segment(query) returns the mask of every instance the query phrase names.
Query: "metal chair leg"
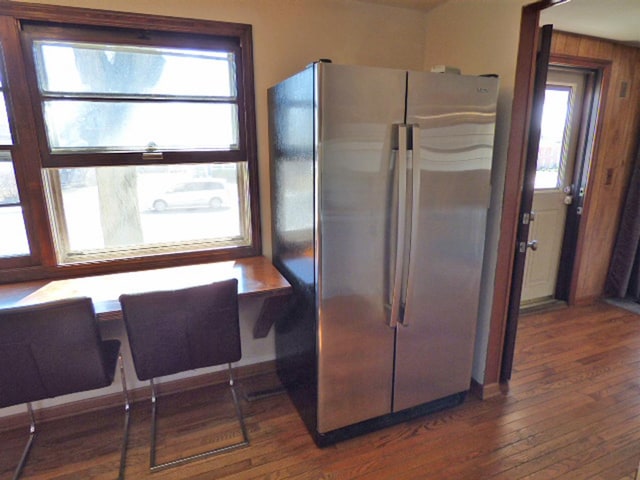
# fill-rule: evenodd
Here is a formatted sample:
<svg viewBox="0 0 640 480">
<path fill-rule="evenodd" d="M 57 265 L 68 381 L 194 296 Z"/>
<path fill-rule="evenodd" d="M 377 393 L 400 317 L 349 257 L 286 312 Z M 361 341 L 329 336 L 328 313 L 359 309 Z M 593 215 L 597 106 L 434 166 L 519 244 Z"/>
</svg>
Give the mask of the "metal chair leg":
<svg viewBox="0 0 640 480">
<path fill-rule="evenodd" d="M 237 417 L 240 424 L 241 429 L 243 437 L 243 442 L 238 446 L 248 445 L 249 441 L 244 419 L 242 412 L 241 407 L 238 400 L 235 388 L 235 384 L 233 376 L 231 364 L 228 364 L 229 385 L 231 392 Z"/>
<path fill-rule="evenodd" d="M 119 354 L 119 362 L 122 386 L 125 404 L 125 415 L 123 441 L 121 448 L 121 454 L 118 480 L 124 480 L 124 476 L 126 463 L 126 453 L 128 442 L 130 415 L 130 404 L 124 369 L 124 362 L 121 354 Z M 37 434 L 35 419 L 31 403 L 27 403 L 27 407 L 30 418 L 30 432 L 28 441 L 24 449 L 18 465 L 14 473 L 13 480 L 18 480 L 25 465 L 33 443 Z"/>
<path fill-rule="evenodd" d="M 152 378 L 150 381 L 152 393 L 151 434 L 150 471 L 155 472 L 183 464 L 240 448 L 248 445 L 249 441 L 244 419 L 234 386 L 234 381 L 232 373 L 231 364 L 228 364 L 229 384 L 237 418 L 240 424 L 242 435 L 242 441 L 226 446 L 159 464 L 156 464 L 156 434 L 157 428 L 156 424 L 157 402 L 157 396 L 155 386 Z"/>
<path fill-rule="evenodd" d="M 27 407 L 30 418 L 30 429 L 29 438 L 25 447 L 18 465 L 14 473 L 13 480 L 17 480 L 20 476 L 25 464 L 34 440 L 37 434 L 36 429 L 36 424 L 31 403 L 27 403 Z"/>
<path fill-rule="evenodd" d="M 121 354 L 119 354 L 119 362 L 122 386 L 125 404 L 125 413 L 124 428 L 119 471 L 118 480 L 124 480 L 125 469 L 126 465 L 126 453 L 128 444 L 130 413 L 130 404 L 125 375 L 123 358 Z"/>
<path fill-rule="evenodd" d="M 152 407 L 151 418 L 151 436 L 150 459 L 150 470 L 153 471 L 156 467 L 156 436 L 157 428 L 156 424 L 157 406 L 157 397 L 154 380 L 150 378 L 151 392 Z"/>
</svg>

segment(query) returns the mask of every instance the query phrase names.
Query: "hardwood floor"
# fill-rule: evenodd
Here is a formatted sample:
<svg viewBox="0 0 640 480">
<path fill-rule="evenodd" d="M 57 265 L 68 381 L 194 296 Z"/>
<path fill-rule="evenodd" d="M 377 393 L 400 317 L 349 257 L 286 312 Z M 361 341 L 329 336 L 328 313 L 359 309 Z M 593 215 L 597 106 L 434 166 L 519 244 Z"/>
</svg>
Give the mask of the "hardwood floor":
<svg viewBox="0 0 640 480">
<path fill-rule="evenodd" d="M 435 479 L 492 479 L 634 480 L 640 456 L 640 316 L 602 303 L 591 306 L 525 315 L 521 318 L 513 376 L 508 393 L 483 401 L 469 397 L 463 405 L 325 448 L 316 448 L 286 395 L 278 395 L 251 402 L 242 401 L 251 441 L 251 446 L 152 475 L 147 472 L 149 440 L 149 404 L 144 402 L 134 405 L 126 473 L 128 479 L 319 480 L 375 479 L 392 480 Z M 43 424 L 23 478 L 46 479 L 114 479 L 117 473 L 122 417 L 121 411 L 108 410 Z M 159 461 L 168 460 L 166 447 L 174 447 L 179 455 L 207 447 L 201 444 L 234 440 L 227 426 L 232 413 L 219 414 L 216 428 L 197 431 L 203 417 L 212 412 L 201 404 L 210 395 L 220 394 L 219 386 L 161 399 L 161 436 L 170 429 L 170 445 L 160 444 Z M 11 471 L 19 459 L 27 429 L 0 432 L 0 478 L 11 478 Z"/>
</svg>

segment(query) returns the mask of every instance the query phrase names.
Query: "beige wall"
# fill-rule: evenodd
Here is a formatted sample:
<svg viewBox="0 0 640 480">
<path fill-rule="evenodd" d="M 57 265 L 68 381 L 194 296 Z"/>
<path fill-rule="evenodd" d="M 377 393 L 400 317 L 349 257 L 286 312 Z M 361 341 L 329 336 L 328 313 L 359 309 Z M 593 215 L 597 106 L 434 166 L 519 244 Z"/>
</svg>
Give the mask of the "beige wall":
<svg viewBox="0 0 640 480">
<path fill-rule="evenodd" d="M 459 66 L 465 74 L 496 73 L 501 79 L 494 161 L 492 202 L 489 222 L 490 230 L 484 271 L 480 314 L 473 375 L 478 382 L 483 383 L 487 347 L 505 166 L 518 41 L 521 6 L 530 2 L 526 0 L 451 0 L 427 13 L 419 11 L 361 2 L 356 0 L 46 0 L 28 2 L 94 8 L 247 23 L 253 25 L 258 148 L 264 252 L 269 256 L 271 247 L 266 92 L 267 88 L 319 58 L 331 58 L 334 62 L 422 70 L 438 64 Z M 255 351 L 255 358 L 246 358 L 244 364 L 273 355 L 270 345 L 262 345 Z M 253 319 L 245 318 L 243 322 L 250 323 Z M 251 339 L 247 339 L 251 351 Z"/>
<path fill-rule="evenodd" d="M 270 255 L 271 248 L 266 89 L 320 58 L 329 58 L 338 63 L 417 69 L 421 69 L 424 59 L 425 13 L 418 11 L 371 4 L 352 0 L 27 0 L 23 3 L 49 4 L 225 21 L 251 24 L 253 28 L 255 84 L 261 207 L 264 253 Z"/>
<path fill-rule="evenodd" d="M 253 26 L 256 104 L 261 205 L 264 251 L 269 256 L 271 248 L 270 233 L 269 171 L 266 92 L 267 88 L 320 58 L 330 58 L 336 63 L 354 64 L 400 68 L 421 69 L 424 60 L 425 14 L 417 11 L 364 3 L 354 0 L 42 0 L 26 2 L 196 18 L 247 23 Z M 249 299 L 241 302 L 240 309 L 243 358 L 240 364 L 246 365 L 275 359 L 273 331 L 266 339 L 252 339 L 251 330 L 260 307 L 260 301 Z M 109 322 L 100 326 L 105 337 L 123 340 L 125 358 L 130 358 L 122 322 Z M 35 408 L 46 407 L 106 393 L 102 390 L 35 403 Z M 129 387 L 141 386 L 136 378 L 131 363 L 127 361 L 126 370 Z M 12 415 L 23 411 L 22 406 L 3 409 L 0 416 Z M 118 391 L 117 381 L 109 391 Z"/>
<path fill-rule="evenodd" d="M 425 46 L 425 69 L 433 65 L 446 64 L 460 68 L 463 74 L 499 74 L 500 84 L 492 178 L 492 195 L 488 223 L 488 231 L 483 272 L 473 371 L 473 378 L 483 385 L 494 288 L 506 288 L 502 286 L 494 286 L 503 192 L 514 85 L 522 5 L 534 2 L 526 0 L 451 0 L 428 13 Z"/>
</svg>

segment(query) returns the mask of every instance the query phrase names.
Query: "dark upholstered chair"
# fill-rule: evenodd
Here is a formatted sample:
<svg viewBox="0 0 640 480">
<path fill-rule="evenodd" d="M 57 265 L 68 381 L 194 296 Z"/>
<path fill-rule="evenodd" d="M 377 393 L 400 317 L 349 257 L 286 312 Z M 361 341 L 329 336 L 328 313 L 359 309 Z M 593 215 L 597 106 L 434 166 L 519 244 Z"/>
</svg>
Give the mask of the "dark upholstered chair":
<svg viewBox="0 0 640 480">
<path fill-rule="evenodd" d="M 243 446 L 248 445 L 248 439 L 243 417 L 234 387 L 231 363 L 241 359 L 241 351 L 238 308 L 237 279 L 232 279 L 205 285 L 170 291 L 157 291 L 145 293 L 120 295 L 120 301 L 136 373 L 140 380 L 150 380 L 152 400 L 150 467 L 151 471 L 167 468 Z M 223 364 L 228 364 L 229 384 L 236 412 L 242 433 L 242 441 L 228 446 L 159 464 L 156 463 L 156 413 L 157 395 L 154 379 L 160 377 L 190 370 Z"/>
<path fill-rule="evenodd" d="M 119 341 L 101 339 L 91 299 L 83 297 L 28 306 L 0 310 L 0 408 L 26 403 L 31 422 L 29 439 L 14 474 L 14 480 L 20 476 L 36 434 L 36 425 L 31 402 L 68 394 L 103 388 L 112 384 L 119 359 L 125 403 L 125 430 L 122 443 L 119 477 L 123 479 L 129 415 L 129 406 Z"/>
</svg>

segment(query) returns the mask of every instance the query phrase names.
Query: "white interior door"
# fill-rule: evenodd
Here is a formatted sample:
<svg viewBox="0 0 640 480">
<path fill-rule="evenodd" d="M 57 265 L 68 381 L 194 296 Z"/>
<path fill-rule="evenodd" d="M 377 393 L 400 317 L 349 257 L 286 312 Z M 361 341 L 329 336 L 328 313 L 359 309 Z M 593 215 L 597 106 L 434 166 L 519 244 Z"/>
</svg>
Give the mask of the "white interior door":
<svg viewBox="0 0 640 480">
<path fill-rule="evenodd" d="M 573 201 L 572 195 L 574 188 L 572 184 L 584 95 L 585 79 L 583 72 L 565 69 L 550 69 L 546 87 L 533 202 L 533 219 L 529 232 L 529 242 L 534 245 L 533 249 L 527 254 L 521 300 L 523 306 L 544 302 L 554 298 L 558 273 L 568 205 Z"/>
</svg>

